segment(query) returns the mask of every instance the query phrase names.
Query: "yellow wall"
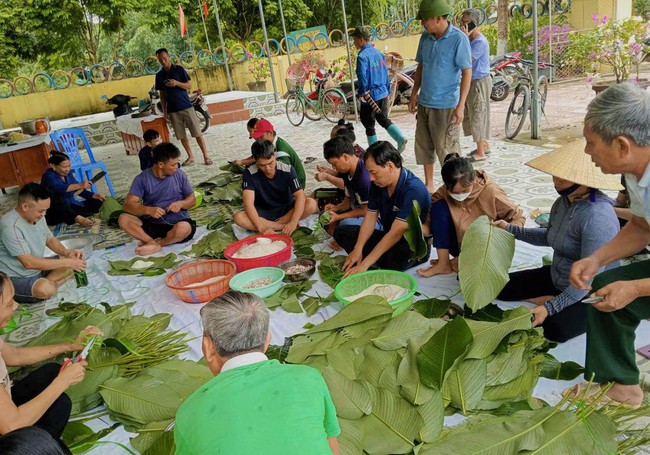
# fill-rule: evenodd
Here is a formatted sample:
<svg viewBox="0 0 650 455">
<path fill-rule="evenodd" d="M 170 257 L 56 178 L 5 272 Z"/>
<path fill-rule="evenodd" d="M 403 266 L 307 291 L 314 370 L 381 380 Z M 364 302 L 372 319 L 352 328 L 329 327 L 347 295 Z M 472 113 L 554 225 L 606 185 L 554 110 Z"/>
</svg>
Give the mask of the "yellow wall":
<svg viewBox="0 0 650 455">
<path fill-rule="evenodd" d="M 100 96 L 105 95 L 109 98 L 117 94 L 125 94 L 141 99 L 148 98 L 148 92 L 154 83 L 154 75 L 83 86 L 72 86 L 64 90 L 58 90 L 0 99 L 0 123 L 5 128 L 16 127 L 20 121 L 45 117 L 54 120 L 91 114 L 111 110 L 104 103 Z M 199 87 L 206 93 L 216 93 L 228 91 L 228 87 L 225 66 L 202 68 L 190 72 L 194 88 Z M 405 58 L 415 58 L 419 35 L 397 38 L 377 42 L 378 48 L 384 52 L 397 51 Z M 230 65 L 235 90 L 248 90 L 247 83 L 255 81 L 248 72 L 248 63 Z M 273 57 L 273 67 L 280 97 L 287 91 L 285 79 L 288 66 L 288 56 Z M 346 54 L 345 47 L 326 49 L 322 51 L 326 61 L 332 61 Z M 267 90 L 272 91 L 270 77 L 267 83 Z M 294 61 L 300 54 L 294 54 Z"/>
<path fill-rule="evenodd" d="M 569 20 L 571 25 L 578 30 L 588 29 L 594 27 L 592 16 L 596 14 L 601 17 L 605 16 L 610 17 L 615 17 L 618 19 L 624 18 L 615 16 L 617 7 L 617 3 L 627 3 L 631 5 L 631 0 L 573 0 Z"/>
</svg>

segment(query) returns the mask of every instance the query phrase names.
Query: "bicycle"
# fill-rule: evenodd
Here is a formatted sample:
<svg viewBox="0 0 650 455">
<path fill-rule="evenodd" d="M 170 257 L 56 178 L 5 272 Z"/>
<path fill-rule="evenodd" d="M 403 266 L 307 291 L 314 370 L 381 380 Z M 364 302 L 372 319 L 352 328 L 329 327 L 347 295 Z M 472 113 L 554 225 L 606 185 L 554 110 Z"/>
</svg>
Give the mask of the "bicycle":
<svg viewBox="0 0 650 455">
<path fill-rule="evenodd" d="M 530 103 L 532 79 L 530 75 L 519 75 L 519 82 L 512 100 L 509 106 L 505 122 L 505 134 L 508 139 L 513 139 L 521 130 L 526 119 L 526 115 L 531 108 Z M 545 112 L 545 103 L 547 98 L 548 86 L 548 78 L 543 75 L 538 77 L 538 97 L 540 101 L 542 114 Z"/>
<path fill-rule="evenodd" d="M 314 82 L 316 86 L 316 90 L 307 95 L 303 89 L 303 85 L 309 75 L 300 64 L 294 64 L 289 68 L 286 81 L 289 88 L 289 93 L 286 104 L 286 114 L 290 123 L 295 126 L 301 125 L 305 116 L 311 120 L 316 121 L 323 117 L 332 123 L 336 123 L 341 119 L 345 119 L 349 113 L 349 109 L 344 93 L 337 87 L 327 87 L 331 77 L 331 73 L 318 70 Z"/>
</svg>

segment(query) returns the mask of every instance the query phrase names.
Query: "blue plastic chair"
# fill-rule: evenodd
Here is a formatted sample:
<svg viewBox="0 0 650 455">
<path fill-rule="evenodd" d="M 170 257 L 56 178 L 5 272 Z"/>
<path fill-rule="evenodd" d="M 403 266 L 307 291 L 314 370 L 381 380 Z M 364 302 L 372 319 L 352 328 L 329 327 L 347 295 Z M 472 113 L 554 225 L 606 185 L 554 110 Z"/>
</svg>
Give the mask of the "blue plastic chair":
<svg viewBox="0 0 650 455">
<path fill-rule="evenodd" d="M 55 148 L 59 151 L 64 153 L 70 158 L 72 171 L 75 172 L 77 180 L 81 182 L 92 179 L 94 169 L 100 169 L 106 173 L 105 178 L 111 196 L 115 197 L 115 193 L 105 165 L 102 161 L 96 161 L 89 143 L 85 134 L 82 128 L 65 128 L 51 133 L 50 137 L 54 144 Z M 79 138 L 83 143 L 90 162 L 85 162 L 81 155 L 79 147 Z M 97 191 L 94 183 L 91 187 L 93 192 Z"/>
</svg>

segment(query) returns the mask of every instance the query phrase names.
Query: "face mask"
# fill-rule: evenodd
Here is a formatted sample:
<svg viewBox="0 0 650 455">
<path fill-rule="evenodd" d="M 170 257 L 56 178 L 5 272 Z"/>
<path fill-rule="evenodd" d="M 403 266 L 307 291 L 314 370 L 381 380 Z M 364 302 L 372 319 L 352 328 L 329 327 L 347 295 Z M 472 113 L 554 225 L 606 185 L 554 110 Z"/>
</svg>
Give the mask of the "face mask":
<svg viewBox="0 0 650 455">
<path fill-rule="evenodd" d="M 560 196 L 565 197 L 569 196 L 572 193 L 578 189 L 581 185 L 579 184 L 573 184 L 573 185 L 565 189 L 561 190 L 556 190 Z"/>
<path fill-rule="evenodd" d="M 451 197 L 455 200 L 461 202 L 465 200 L 471 195 L 471 190 L 470 192 L 460 193 L 449 193 L 450 197 Z"/>
</svg>

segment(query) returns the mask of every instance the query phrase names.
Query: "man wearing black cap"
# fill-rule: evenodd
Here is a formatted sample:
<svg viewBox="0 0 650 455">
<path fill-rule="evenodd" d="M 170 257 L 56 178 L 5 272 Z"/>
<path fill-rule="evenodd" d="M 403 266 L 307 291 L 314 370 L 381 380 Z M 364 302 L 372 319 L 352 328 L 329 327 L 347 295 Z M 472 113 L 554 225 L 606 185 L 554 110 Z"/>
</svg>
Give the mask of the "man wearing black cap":
<svg viewBox="0 0 650 455">
<path fill-rule="evenodd" d="M 354 45 L 359 51 L 356 70 L 357 78 L 357 94 L 361 102 L 360 113 L 360 119 L 366 130 L 368 145 L 372 145 L 377 139 L 375 128 L 375 120 L 379 123 L 397 143 L 397 149 L 401 154 L 405 148 L 407 141 L 399 128 L 390 121 L 383 113 L 387 107 L 390 90 L 390 82 L 386 65 L 386 60 L 383 54 L 369 43 L 370 37 L 368 30 L 363 27 L 356 27 L 351 35 L 354 40 Z M 373 108 L 372 101 L 376 104 L 377 108 Z"/>
</svg>

